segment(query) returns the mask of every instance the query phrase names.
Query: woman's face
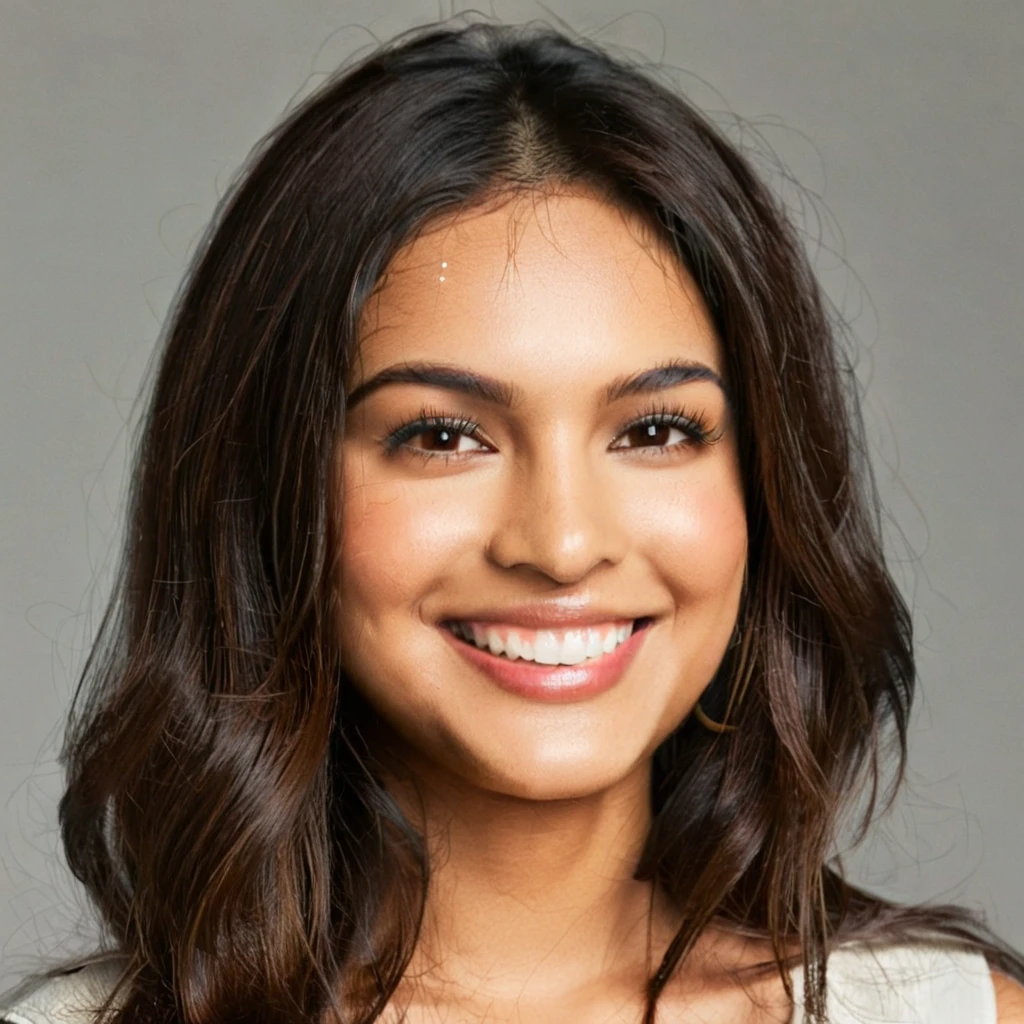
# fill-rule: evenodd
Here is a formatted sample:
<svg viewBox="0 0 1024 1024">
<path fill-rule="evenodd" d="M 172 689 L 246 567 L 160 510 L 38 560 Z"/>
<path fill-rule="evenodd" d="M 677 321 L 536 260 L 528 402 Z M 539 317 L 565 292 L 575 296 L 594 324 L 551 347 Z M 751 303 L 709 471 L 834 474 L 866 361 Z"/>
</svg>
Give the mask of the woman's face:
<svg viewBox="0 0 1024 1024">
<path fill-rule="evenodd" d="M 534 800 L 580 796 L 607 788 L 636 772 L 693 707 L 724 655 L 736 621 L 747 552 L 747 531 L 733 420 L 723 388 L 723 355 L 696 286 L 631 218 L 587 193 L 508 203 L 496 209 L 466 211 L 416 238 L 401 251 L 364 311 L 342 446 L 341 639 L 345 666 L 360 690 L 418 759 L 485 789 Z M 485 651 L 448 628 L 453 621 L 474 626 Z M 606 654 L 636 618 L 651 623 Z M 683 367 L 624 386 L 670 364 Z M 415 426 L 425 413 L 444 422 Z M 472 374 L 488 384 L 471 388 Z"/>
</svg>

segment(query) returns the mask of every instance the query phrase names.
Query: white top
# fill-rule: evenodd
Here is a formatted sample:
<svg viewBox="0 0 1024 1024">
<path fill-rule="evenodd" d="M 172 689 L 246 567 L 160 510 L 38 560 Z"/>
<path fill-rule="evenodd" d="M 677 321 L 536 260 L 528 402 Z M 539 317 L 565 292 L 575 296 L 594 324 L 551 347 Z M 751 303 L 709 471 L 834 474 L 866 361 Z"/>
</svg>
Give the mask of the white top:
<svg viewBox="0 0 1024 1024">
<path fill-rule="evenodd" d="M 831 1024 L 997 1024 L 995 993 L 990 972 L 982 953 L 946 951 L 922 945 L 894 945 L 879 947 L 852 944 L 835 949 L 828 961 L 828 1006 Z M 120 970 L 119 964 L 110 962 L 86 967 L 73 974 L 49 980 L 2 1013 L 2 1019 L 17 1024 L 92 1024 L 99 1000 L 113 987 Z M 795 1007 L 790 1024 L 804 1024 L 802 969 L 792 969 Z"/>
<path fill-rule="evenodd" d="M 909 944 L 875 947 L 850 943 L 833 951 L 829 958 L 827 975 L 828 1013 L 832 1024 L 997 1024 L 995 991 L 991 974 L 984 956 L 979 952 L 944 950 L 925 945 Z M 790 1024 L 804 1024 L 803 1004 L 803 971 L 795 968 L 792 973 L 795 1008 Z"/>
</svg>

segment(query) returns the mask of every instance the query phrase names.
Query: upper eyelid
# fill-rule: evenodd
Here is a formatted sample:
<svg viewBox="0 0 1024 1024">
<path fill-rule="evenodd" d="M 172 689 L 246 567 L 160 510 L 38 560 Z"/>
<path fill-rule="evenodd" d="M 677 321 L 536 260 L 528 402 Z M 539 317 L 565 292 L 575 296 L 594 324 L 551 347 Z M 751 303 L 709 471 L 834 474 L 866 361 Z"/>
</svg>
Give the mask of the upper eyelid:
<svg viewBox="0 0 1024 1024">
<path fill-rule="evenodd" d="M 481 423 L 470 417 L 452 413 L 424 409 L 419 415 L 385 432 L 381 442 L 393 450 L 405 446 L 418 450 L 406 444 L 408 440 L 427 430 L 448 427 L 463 436 L 467 436 L 479 441 L 474 435 L 481 430 Z M 720 433 L 702 412 L 694 413 L 687 409 L 672 406 L 662 401 L 636 415 L 621 426 L 615 436 L 616 440 L 629 430 L 648 421 L 660 419 L 679 419 L 687 421 L 708 441 L 718 440 Z M 461 453 L 427 452 L 423 454 L 452 457 Z M 391 440 L 402 434 L 406 435 L 395 441 Z M 679 425 L 675 425 L 677 429 L 685 429 Z"/>
</svg>

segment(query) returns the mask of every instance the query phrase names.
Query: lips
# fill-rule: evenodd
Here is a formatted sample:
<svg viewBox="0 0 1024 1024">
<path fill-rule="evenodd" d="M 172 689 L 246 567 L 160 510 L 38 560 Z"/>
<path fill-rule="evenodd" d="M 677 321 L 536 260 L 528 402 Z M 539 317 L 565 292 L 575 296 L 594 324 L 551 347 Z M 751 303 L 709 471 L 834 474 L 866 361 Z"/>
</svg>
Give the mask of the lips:
<svg viewBox="0 0 1024 1024">
<path fill-rule="evenodd" d="M 571 665 L 547 665 L 521 659 L 512 660 L 502 655 L 496 655 L 460 637 L 443 623 L 441 632 L 459 655 L 503 690 L 528 699 L 545 702 L 572 702 L 594 697 L 617 684 L 649 635 L 652 618 L 636 619 L 631 635 L 611 652 Z"/>
</svg>

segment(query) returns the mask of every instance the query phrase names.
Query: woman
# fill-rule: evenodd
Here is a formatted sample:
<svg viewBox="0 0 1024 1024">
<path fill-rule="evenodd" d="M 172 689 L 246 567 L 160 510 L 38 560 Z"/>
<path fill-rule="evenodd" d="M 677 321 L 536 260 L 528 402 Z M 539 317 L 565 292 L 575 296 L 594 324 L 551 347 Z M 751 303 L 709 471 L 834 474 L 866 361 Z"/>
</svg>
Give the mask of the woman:
<svg viewBox="0 0 1024 1024">
<path fill-rule="evenodd" d="M 110 1018 L 119 1022 L 480 1021 L 579 1022 L 1024 1021 L 1024 960 L 963 908 L 897 906 L 850 885 L 829 850 L 850 800 L 871 787 L 861 836 L 881 806 L 885 742 L 895 739 L 901 776 L 914 680 L 910 615 L 885 567 L 854 387 L 794 230 L 742 157 L 683 99 L 640 71 L 541 25 L 418 28 L 336 76 L 273 131 L 219 210 L 174 308 L 137 452 L 127 539 L 116 592 L 77 694 L 63 757 L 69 780 L 59 813 L 68 861 L 101 910 L 109 935 L 105 950 L 19 996 L 9 1021 Z"/>
</svg>

